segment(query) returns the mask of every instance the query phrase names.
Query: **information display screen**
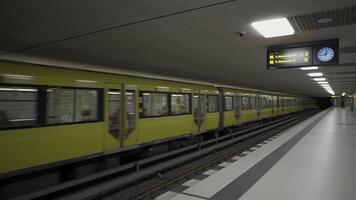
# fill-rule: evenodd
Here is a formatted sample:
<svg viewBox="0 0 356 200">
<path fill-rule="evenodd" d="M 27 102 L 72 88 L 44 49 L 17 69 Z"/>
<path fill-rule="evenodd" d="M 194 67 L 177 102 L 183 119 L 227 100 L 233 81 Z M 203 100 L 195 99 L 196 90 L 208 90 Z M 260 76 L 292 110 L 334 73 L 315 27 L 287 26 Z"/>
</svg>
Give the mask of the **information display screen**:
<svg viewBox="0 0 356 200">
<path fill-rule="evenodd" d="M 268 47 L 267 52 L 267 69 L 278 69 L 293 68 L 309 66 L 339 65 L 339 42 L 338 38 L 333 40 L 321 41 L 312 42 L 308 43 L 278 46 Z"/>
<path fill-rule="evenodd" d="M 303 66 L 307 66 L 312 65 L 312 48 L 310 47 L 302 47 L 298 48 L 280 49 L 269 50 L 267 54 L 268 56 L 268 65 L 270 68 L 277 67 L 286 67 Z"/>
</svg>

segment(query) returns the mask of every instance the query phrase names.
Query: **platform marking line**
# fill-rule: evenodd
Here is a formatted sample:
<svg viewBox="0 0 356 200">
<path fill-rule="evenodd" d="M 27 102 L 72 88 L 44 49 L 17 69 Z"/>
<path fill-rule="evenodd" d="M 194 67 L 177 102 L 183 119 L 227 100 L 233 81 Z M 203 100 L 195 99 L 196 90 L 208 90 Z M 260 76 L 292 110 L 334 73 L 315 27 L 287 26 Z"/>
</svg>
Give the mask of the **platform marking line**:
<svg viewBox="0 0 356 200">
<path fill-rule="evenodd" d="M 189 187 L 191 187 L 195 185 L 200 182 L 200 180 L 194 179 L 190 179 L 190 180 L 182 184 L 183 185 Z"/>
<path fill-rule="evenodd" d="M 222 162 L 224 163 L 219 164 L 219 166 L 224 167 L 226 167 L 232 163 L 226 162 Z"/>
<path fill-rule="evenodd" d="M 216 170 L 212 170 L 210 169 L 208 170 L 203 173 L 202 174 L 210 176 L 211 175 L 215 174 L 217 171 Z"/>
<path fill-rule="evenodd" d="M 211 200 L 211 199 L 197 195 L 185 193 L 183 192 L 181 193 L 180 193 L 169 200 Z"/>
<path fill-rule="evenodd" d="M 179 193 L 169 191 L 167 192 L 166 192 L 162 194 L 155 198 L 153 199 L 156 200 L 169 200 L 173 198 L 175 196 L 179 194 Z"/>
<path fill-rule="evenodd" d="M 237 161 L 238 160 L 242 158 L 240 156 L 236 156 L 232 158 L 230 158 Z"/>
</svg>

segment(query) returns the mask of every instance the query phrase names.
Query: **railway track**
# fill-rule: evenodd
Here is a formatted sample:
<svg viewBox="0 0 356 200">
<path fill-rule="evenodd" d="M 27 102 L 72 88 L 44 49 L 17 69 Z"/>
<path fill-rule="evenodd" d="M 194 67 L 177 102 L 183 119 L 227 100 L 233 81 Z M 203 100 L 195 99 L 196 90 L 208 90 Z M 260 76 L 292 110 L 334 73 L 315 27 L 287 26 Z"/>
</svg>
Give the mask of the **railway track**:
<svg viewBox="0 0 356 200">
<path fill-rule="evenodd" d="M 14 199 L 24 200 L 31 199 L 64 199 L 68 200 L 73 199 L 116 199 L 120 196 L 120 200 L 127 199 L 133 199 L 137 200 L 144 199 L 151 199 L 165 191 L 168 188 L 177 184 L 202 171 L 210 168 L 233 157 L 263 141 L 300 122 L 318 112 L 312 109 L 312 111 L 300 113 L 289 116 L 273 121 L 213 139 L 160 155 L 148 158 L 124 165 L 114 169 L 104 171 L 91 176 L 71 181 L 27 195 L 22 196 Z"/>
</svg>

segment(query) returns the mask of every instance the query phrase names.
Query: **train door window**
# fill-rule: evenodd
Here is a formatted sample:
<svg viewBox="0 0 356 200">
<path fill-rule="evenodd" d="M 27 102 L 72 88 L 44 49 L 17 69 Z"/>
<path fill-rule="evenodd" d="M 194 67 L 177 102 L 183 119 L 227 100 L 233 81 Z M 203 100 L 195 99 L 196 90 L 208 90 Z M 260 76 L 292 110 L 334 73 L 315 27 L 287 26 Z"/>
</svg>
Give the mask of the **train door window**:
<svg viewBox="0 0 356 200">
<path fill-rule="evenodd" d="M 246 96 L 242 96 L 241 99 L 241 106 L 242 110 L 250 109 L 249 108 L 249 97 Z"/>
<path fill-rule="evenodd" d="M 128 131 L 131 132 L 135 130 L 136 128 L 136 117 L 135 100 L 135 91 L 126 91 L 125 96 L 126 94 L 127 108 L 127 115 L 128 127 Z"/>
<path fill-rule="evenodd" d="M 47 116 L 46 120 L 47 124 L 51 124 L 70 123 L 74 122 L 75 105 L 74 102 L 75 95 L 73 89 L 64 89 L 54 88 L 52 89 L 47 89 Z"/>
<path fill-rule="evenodd" d="M 37 124 L 37 103 L 38 89 L 34 87 L 0 86 L 0 129 L 19 127 L 34 126 Z"/>
<path fill-rule="evenodd" d="M 142 117 L 151 117 L 164 116 L 168 115 L 168 94 L 166 93 L 153 93 L 145 92 L 143 93 L 142 94 L 142 105 L 143 103 Z"/>
<path fill-rule="evenodd" d="M 190 112 L 190 95 L 188 94 L 171 94 L 171 115 L 189 114 Z"/>
<path fill-rule="evenodd" d="M 79 122 L 96 121 L 98 120 L 98 92 L 97 90 L 83 89 L 76 89 L 74 90 L 75 94 L 75 122 Z"/>
<path fill-rule="evenodd" d="M 199 96 L 197 95 L 193 95 L 193 106 L 194 118 L 198 118 L 199 112 L 198 114 L 199 102 Z"/>
<path fill-rule="evenodd" d="M 266 98 L 264 97 L 260 97 L 261 107 L 261 108 L 265 108 L 266 106 Z"/>
<path fill-rule="evenodd" d="M 261 108 L 271 108 L 271 96 L 262 96 L 260 97 L 261 101 Z"/>
<path fill-rule="evenodd" d="M 231 96 L 225 96 L 224 99 L 224 111 L 233 111 L 233 97 Z"/>
<path fill-rule="evenodd" d="M 208 112 L 218 112 L 219 110 L 218 100 L 218 96 L 216 95 L 208 95 Z"/>
<path fill-rule="evenodd" d="M 121 105 L 121 95 L 120 90 L 110 89 L 108 93 L 108 104 L 109 124 L 109 133 L 113 135 L 113 136 L 117 138 L 118 137 L 120 133 L 120 129 Z"/>
<path fill-rule="evenodd" d="M 249 109 L 256 109 L 256 97 L 250 97 L 249 100 Z"/>
<path fill-rule="evenodd" d="M 279 97 L 279 107 L 283 107 L 284 106 L 283 101 L 283 97 Z"/>
<path fill-rule="evenodd" d="M 201 100 L 200 107 L 200 113 L 201 115 L 200 116 L 204 118 L 206 113 L 206 111 L 204 107 L 205 107 L 206 103 L 206 99 L 204 95 L 200 95 L 200 102 Z"/>
<path fill-rule="evenodd" d="M 273 96 L 273 108 L 277 108 L 278 106 L 278 97 L 277 96 Z"/>
</svg>

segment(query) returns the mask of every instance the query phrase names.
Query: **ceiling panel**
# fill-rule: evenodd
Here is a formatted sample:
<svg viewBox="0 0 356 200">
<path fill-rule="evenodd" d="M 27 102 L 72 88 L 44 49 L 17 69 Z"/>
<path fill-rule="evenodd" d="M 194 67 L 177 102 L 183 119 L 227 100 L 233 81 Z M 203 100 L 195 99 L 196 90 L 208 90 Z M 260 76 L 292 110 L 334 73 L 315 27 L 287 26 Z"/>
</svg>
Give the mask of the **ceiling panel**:
<svg viewBox="0 0 356 200">
<path fill-rule="evenodd" d="M 253 30 L 249 24 L 256 20 L 285 16 L 295 16 L 356 5 L 354 0 L 335 1 L 331 0 L 302 0 L 298 1 L 278 0 L 271 4 L 262 4 L 260 0 L 236 1 L 210 6 L 223 1 L 195 1 L 179 0 L 165 1 L 161 0 L 143 1 L 130 0 L 112 1 L 79 1 L 71 2 L 31 1 L 5 0 L 0 2 L 0 25 L 5 31 L 0 31 L 0 58 L 13 60 L 28 61 L 44 64 L 63 66 L 96 70 L 112 68 L 112 71 L 128 70 L 136 73 L 161 75 L 230 85 L 263 89 L 312 96 L 325 96 L 329 95 L 300 69 L 282 70 L 266 70 L 266 46 L 339 38 L 341 47 L 356 47 L 356 25 L 351 25 L 305 31 L 299 32 L 293 36 L 265 39 Z M 356 54 L 351 51 L 340 55 L 341 66 L 322 67 L 321 71 L 330 79 L 336 76 L 345 77 L 349 74 L 332 74 L 339 72 L 356 71 Z M 236 31 L 248 31 L 247 35 L 243 37 L 237 36 Z M 352 86 L 338 86 L 338 93 Z"/>
</svg>

